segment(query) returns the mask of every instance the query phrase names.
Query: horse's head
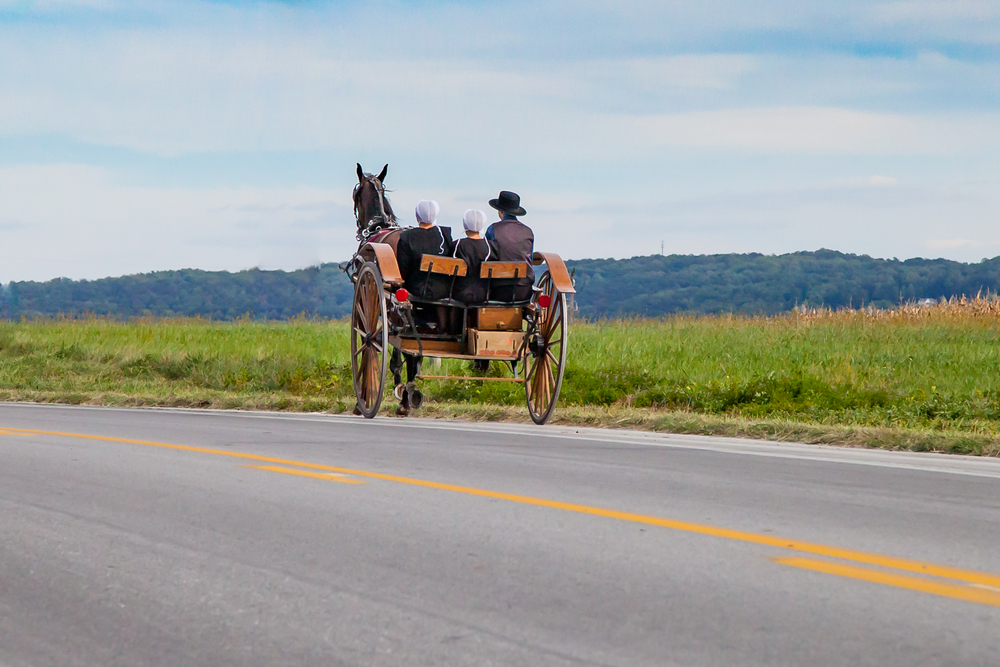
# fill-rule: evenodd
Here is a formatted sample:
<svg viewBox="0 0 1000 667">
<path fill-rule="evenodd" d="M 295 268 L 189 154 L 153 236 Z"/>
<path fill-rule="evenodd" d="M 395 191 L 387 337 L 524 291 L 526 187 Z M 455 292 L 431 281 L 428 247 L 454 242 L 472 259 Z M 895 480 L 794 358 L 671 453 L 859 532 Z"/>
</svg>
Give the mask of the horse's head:
<svg viewBox="0 0 1000 667">
<path fill-rule="evenodd" d="M 364 172 L 361 165 L 357 163 L 357 172 L 359 183 L 355 186 L 353 195 L 359 238 L 379 228 L 388 228 L 396 226 L 396 218 L 390 203 L 385 194 L 384 182 L 387 172 L 388 165 L 384 166 L 381 172 L 377 176 Z"/>
</svg>

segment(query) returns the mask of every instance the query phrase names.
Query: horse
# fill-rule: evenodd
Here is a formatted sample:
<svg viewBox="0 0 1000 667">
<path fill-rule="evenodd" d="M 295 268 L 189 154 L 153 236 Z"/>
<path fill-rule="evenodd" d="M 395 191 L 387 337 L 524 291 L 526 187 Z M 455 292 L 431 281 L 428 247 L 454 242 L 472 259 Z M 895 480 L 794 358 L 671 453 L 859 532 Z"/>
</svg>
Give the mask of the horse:
<svg viewBox="0 0 1000 667">
<path fill-rule="evenodd" d="M 387 163 L 377 176 L 364 171 L 359 162 L 357 168 L 358 182 L 353 191 L 354 208 L 357 225 L 357 239 L 362 245 L 368 242 L 388 243 L 395 252 L 399 234 L 401 230 L 391 204 L 385 194 L 384 180 L 387 174 Z"/>
</svg>

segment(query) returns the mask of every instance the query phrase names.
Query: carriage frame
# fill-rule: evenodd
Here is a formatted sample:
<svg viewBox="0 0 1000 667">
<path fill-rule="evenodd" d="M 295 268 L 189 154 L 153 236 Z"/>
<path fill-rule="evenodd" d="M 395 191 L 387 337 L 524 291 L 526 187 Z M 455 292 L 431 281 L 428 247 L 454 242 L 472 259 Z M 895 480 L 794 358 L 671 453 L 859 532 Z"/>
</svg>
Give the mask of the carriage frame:
<svg viewBox="0 0 1000 667">
<path fill-rule="evenodd" d="M 416 410 L 423 401 L 418 380 L 442 380 L 511 382 L 523 384 L 529 413 L 535 424 L 543 424 L 551 417 L 559 396 L 566 365 L 570 313 L 568 297 L 576 292 L 572 279 L 558 254 L 534 252 L 531 264 L 547 268 L 533 286 L 530 298 L 522 301 L 489 300 L 492 282 L 525 276 L 527 264 L 507 262 L 483 262 L 481 276 L 487 283 L 486 303 L 467 304 L 453 299 L 454 280 L 466 275 L 467 267 L 462 259 L 423 255 L 420 270 L 451 279 L 452 291 L 446 299 L 430 299 L 407 291 L 391 244 L 366 241 L 344 268 L 355 287 L 351 319 L 351 365 L 358 412 L 369 419 L 377 415 L 383 400 L 387 375 L 392 374 L 395 398 Z M 421 368 L 426 358 L 503 361 L 510 367 L 512 377 L 424 375 Z M 460 313 L 461 331 L 435 331 L 420 327 L 414 320 L 413 305 L 451 308 Z M 416 369 L 415 377 L 402 381 L 406 358 Z M 499 345 L 489 350 L 490 341 Z"/>
</svg>

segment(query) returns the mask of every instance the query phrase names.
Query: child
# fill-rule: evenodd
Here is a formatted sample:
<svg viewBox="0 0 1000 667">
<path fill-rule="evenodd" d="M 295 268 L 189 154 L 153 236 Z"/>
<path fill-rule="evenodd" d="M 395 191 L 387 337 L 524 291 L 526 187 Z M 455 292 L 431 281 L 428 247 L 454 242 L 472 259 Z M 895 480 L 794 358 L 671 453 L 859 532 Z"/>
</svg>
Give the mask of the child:
<svg viewBox="0 0 1000 667">
<path fill-rule="evenodd" d="M 486 299 L 486 281 L 480 278 L 480 266 L 485 261 L 496 260 L 496 253 L 491 243 L 482 237 L 481 233 L 486 224 L 486 214 L 480 210 L 467 210 L 463 217 L 463 224 L 466 234 L 466 238 L 459 239 L 454 246 L 453 256 L 464 260 L 468 267 L 467 275 L 456 280 L 454 298 L 467 304 L 483 303 Z"/>
</svg>

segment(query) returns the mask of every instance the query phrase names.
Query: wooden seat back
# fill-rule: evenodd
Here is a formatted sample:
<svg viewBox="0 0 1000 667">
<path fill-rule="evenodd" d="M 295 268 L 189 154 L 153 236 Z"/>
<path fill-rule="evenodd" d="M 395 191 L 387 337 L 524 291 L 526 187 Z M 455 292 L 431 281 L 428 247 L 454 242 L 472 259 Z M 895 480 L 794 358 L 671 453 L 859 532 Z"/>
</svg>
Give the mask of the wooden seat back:
<svg viewBox="0 0 1000 667">
<path fill-rule="evenodd" d="M 424 272 L 440 274 L 448 276 L 466 276 L 468 269 L 467 265 L 464 259 L 425 254 L 421 256 L 420 271 Z"/>
<path fill-rule="evenodd" d="M 480 278 L 487 279 L 496 279 L 523 278 L 528 275 L 529 267 L 527 263 L 523 262 L 483 262 L 481 265 Z"/>
</svg>

